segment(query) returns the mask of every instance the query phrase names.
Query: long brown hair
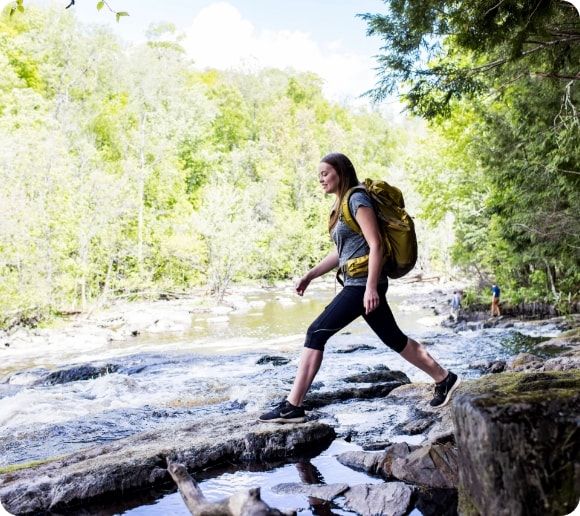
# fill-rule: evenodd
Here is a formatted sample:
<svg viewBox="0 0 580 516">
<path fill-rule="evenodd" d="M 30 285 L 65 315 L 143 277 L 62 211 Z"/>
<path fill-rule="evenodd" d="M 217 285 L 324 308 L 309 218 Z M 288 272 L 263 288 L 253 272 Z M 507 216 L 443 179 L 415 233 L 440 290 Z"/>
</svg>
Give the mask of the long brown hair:
<svg viewBox="0 0 580 516">
<path fill-rule="evenodd" d="M 345 195 L 349 189 L 359 184 L 355 169 L 351 161 L 346 155 L 339 153 L 330 153 L 322 158 L 321 161 L 333 167 L 336 171 L 339 178 L 339 189 L 336 202 L 330 214 L 328 228 L 330 233 L 338 221 L 340 213 L 340 205 Z"/>
</svg>

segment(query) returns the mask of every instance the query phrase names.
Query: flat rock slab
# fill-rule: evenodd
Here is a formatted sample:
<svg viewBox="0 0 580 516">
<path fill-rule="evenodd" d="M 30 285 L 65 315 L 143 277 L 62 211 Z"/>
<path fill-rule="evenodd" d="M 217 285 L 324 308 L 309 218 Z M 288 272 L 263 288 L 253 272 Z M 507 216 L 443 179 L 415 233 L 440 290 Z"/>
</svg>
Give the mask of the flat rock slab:
<svg viewBox="0 0 580 516">
<path fill-rule="evenodd" d="M 68 456 L 50 461 L 44 464 L 0 474 L 0 498 L 5 509 L 15 514 L 45 511 L 61 508 L 96 497 L 154 485 L 170 479 L 166 469 L 166 457 L 183 464 L 192 472 L 226 461 L 235 462 L 269 462 L 297 456 L 314 456 L 327 447 L 335 437 L 335 432 L 330 426 L 317 422 L 300 424 L 272 425 L 256 422 L 258 414 L 246 413 L 225 418 L 221 416 L 207 419 L 199 423 L 168 427 L 152 432 L 143 433 L 105 445 L 96 446 Z"/>
<path fill-rule="evenodd" d="M 407 514 L 414 488 L 401 482 L 390 482 L 383 484 L 369 484 L 353 486 L 344 494 L 347 506 L 362 516 L 374 516 L 378 515 L 401 516 Z"/>
<path fill-rule="evenodd" d="M 279 494 L 298 494 L 323 500 L 330 501 L 339 496 L 349 489 L 349 485 L 344 483 L 328 484 L 329 485 L 321 484 L 284 483 L 276 485 L 272 489 L 273 492 Z"/>
</svg>

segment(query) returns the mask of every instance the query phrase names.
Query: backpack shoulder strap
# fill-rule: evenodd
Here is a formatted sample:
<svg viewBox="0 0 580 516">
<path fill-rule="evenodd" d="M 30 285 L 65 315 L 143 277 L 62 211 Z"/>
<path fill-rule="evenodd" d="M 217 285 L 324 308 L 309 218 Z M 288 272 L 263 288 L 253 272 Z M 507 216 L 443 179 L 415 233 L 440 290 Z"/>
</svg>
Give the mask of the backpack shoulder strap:
<svg viewBox="0 0 580 516">
<path fill-rule="evenodd" d="M 348 190 L 342 200 L 340 208 L 342 217 L 344 221 L 351 230 L 359 234 L 362 234 L 362 231 L 355 218 L 352 214 L 350 210 L 349 204 L 350 198 L 353 193 L 358 190 L 366 191 L 366 188 L 362 185 L 358 185 Z"/>
</svg>

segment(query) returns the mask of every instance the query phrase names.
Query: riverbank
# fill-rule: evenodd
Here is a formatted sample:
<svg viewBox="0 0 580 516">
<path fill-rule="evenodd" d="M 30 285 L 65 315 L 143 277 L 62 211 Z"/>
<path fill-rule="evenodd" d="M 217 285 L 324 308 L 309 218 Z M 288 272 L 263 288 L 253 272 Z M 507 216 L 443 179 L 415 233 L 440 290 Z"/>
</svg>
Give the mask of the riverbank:
<svg viewBox="0 0 580 516">
<path fill-rule="evenodd" d="M 81 495 L 59 502 L 64 507 L 72 503 L 84 508 L 102 497 L 131 498 L 132 489 L 167 488 L 167 479 L 161 464 L 163 454 L 175 449 L 193 449 L 190 440 L 202 430 L 226 425 L 195 453 L 210 453 L 214 462 L 189 462 L 192 471 L 233 461 L 240 477 L 245 469 L 265 466 L 266 457 L 258 457 L 246 466 L 242 455 L 230 454 L 240 445 L 227 443 L 231 425 L 248 430 L 255 428 L 255 416 L 289 392 L 302 345 L 303 329 L 334 294 L 333 283 L 314 283 L 305 299 L 295 296 L 290 285 L 272 289 L 247 288 L 226 299 L 227 305 L 211 306 L 198 297 L 142 304 L 120 304 L 86 318 L 77 317 L 71 324 L 8 335 L 11 344 L 1 351 L 5 359 L 0 384 L 0 411 L 2 415 L 0 492 L 18 494 L 24 486 L 48 481 L 41 498 L 51 506 L 51 494 L 77 491 Z M 385 450 L 395 442 L 410 446 L 429 446 L 438 441 L 443 447 L 453 432 L 449 409 L 434 412 L 428 405 L 432 389 L 427 378 L 384 347 L 362 322 L 353 324 L 330 341 L 324 363 L 307 401 L 312 422 L 333 430 L 336 440 L 353 450 Z M 511 321 L 511 327 L 455 329 L 441 327 L 448 313 L 435 314 L 435 307 L 444 306 L 451 291 L 434 284 L 392 284 L 388 295 L 400 324 L 465 381 L 480 377 L 483 371 L 475 359 L 493 364 L 504 361 L 508 369 L 523 350 L 547 363 L 553 358 L 534 350 L 538 343 L 561 334 L 561 321 Z M 150 457 L 133 465 L 118 462 L 139 443 L 145 443 Z M 276 491 L 277 482 L 264 496 L 272 506 L 287 507 L 292 495 Z M 132 471 L 113 478 L 85 468 L 95 463 L 89 457 L 102 455 L 106 471 Z M 302 460 L 293 448 L 294 436 L 280 451 L 286 463 Z M 279 428 L 269 425 L 255 429 L 269 441 L 276 438 Z M 419 504 L 416 491 L 411 490 L 408 503 Z M 302 494 L 298 506 L 308 507 L 308 494 Z M 332 451 L 325 460 L 337 464 L 338 454 Z M 99 479 L 88 491 L 85 479 Z M 143 508 L 139 514 L 163 514 Z M 100 514 L 114 514 L 113 509 L 100 509 Z M 123 484 L 123 477 L 132 478 L 131 486 Z M 166 437 L 181 432 L 177 440 Z"/>
</svg>

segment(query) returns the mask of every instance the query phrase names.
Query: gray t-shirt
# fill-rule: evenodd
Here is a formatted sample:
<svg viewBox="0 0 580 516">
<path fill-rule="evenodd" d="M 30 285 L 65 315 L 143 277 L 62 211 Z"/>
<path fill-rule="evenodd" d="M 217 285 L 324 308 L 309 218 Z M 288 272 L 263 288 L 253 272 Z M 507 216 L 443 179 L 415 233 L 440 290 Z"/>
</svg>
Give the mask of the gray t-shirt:
<svg viewBox="0 0 580 516">
<path fill-rule="evenodd" d="M 369 247 L 363 235 L 357 233 L 349 228 L 341 216 L 332 231 L 332 237 L 336 245 L 339 257 L 339 266 L 341 269 L 349 259 L 355 258 L 369 254 Z M 372 202 L 367 192 L 358 190 L 351 194 L 349 201 L 350 212 L 355 218 L 358 208 L 362 206 L 372 208 Z M 367 275 L 355 278 L 344 275 L 344 285 L 365 286 L 367 281 Z M 383 269 L 379 279 L 379 283 L 383 283 L 388 282 L 388 277 Z"/>
</svg>

